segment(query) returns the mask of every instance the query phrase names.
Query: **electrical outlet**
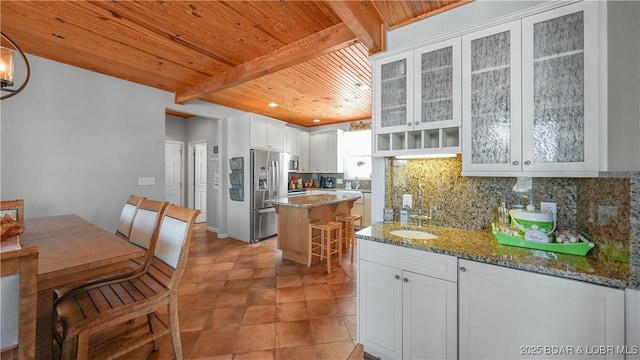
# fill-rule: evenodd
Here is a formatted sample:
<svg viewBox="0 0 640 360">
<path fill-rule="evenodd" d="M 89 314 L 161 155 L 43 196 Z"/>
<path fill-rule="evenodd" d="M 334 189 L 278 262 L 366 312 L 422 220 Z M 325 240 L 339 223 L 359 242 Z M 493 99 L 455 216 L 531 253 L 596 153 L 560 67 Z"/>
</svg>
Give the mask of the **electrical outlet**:
<svg viewBox="0 0 640 360">
<path fill-rule="evenodd" d="M 540 210 L 544 212 L 548 212 L 553 214 L 553 218 L 556 219 L 557 215 L 557 204 L 554 202 L 541 202 L 540 205 Z"/>
<path fill-rule="evenodd" d="M 402 199 L 402 207 L 405 208 L 405 207 L 412 208 L 412 195 L 410 194 L 403 194 Z"/>
</svg>

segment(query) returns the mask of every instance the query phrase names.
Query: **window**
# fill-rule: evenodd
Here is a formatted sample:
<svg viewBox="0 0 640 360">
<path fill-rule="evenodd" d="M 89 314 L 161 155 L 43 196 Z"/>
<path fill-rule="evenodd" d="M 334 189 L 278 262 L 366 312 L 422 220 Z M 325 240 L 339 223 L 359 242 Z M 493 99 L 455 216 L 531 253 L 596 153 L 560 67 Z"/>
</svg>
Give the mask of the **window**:
<svg viewBox="0 0 640 360">
<path fill-rule="evenodd" d="M 370 179 L 372 170 L 371 165 L 371 148 L 372 134 L 371 130 L 362 130 L 358 131 L 351 131 L 343 133 L 343 143 L 344 166 L 345 171 L 344 176 L 345 179 Z"/>
</svg>

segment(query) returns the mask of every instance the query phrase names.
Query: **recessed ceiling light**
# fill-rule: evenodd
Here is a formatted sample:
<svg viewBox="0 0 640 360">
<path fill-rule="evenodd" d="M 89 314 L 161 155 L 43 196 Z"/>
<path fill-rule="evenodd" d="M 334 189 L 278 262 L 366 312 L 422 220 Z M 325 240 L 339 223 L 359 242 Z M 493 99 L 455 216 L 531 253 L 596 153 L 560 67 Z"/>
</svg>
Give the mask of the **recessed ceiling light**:
<svg viewBox="0 0 640 360">
<path fill-rule="evenodd" d="M 268 104 L 268 106 L 274 108 L 278 106 L 278 104 L 274 102 L 272 102 Z"/>
<path fill-rule="evenodd" d="M 319 123 L 321 121 L 318 119 L 313 119 L 314 124 L 315 123 Z"/>
</svg>

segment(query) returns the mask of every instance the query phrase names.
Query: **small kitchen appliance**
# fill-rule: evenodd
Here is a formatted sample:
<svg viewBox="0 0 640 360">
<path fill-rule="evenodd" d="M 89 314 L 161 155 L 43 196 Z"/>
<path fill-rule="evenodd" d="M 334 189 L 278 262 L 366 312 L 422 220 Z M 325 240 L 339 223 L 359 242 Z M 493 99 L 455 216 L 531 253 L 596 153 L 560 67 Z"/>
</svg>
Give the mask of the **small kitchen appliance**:
<svg viewBox="0 0 640 360">
<path fill-rule="evenodd" d="M 299 171 L 299 157 L 294 155 L 290 155 L 289 157 L 288 164 L 288 171 L 291 172 L 295 172 Z"/>
</svg>

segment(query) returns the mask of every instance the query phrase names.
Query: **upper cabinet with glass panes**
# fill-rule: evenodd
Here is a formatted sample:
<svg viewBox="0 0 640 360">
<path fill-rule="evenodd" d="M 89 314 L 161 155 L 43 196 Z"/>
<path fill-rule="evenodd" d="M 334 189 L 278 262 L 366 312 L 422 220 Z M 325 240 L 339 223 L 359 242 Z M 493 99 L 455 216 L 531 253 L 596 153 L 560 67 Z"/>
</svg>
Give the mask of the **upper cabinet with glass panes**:
<svg viewBox="0 0 640 360">
<path fill-rule="evenodd" d="M 525 174 L 537 176 L 598 176 L 599 133 L 598 50 L 598 27 L 597 2 L 586 1 L 561 7 L 463 36 L 463 175 L 494 176 L 513 176 Z"/>
<path fill-rule="evenodd" d="M 380 156 L 408 154 L 424 154 L 441 152 L 452 153 L 460 152 L 459 141 L 459 128 L 461 120 L 460 75 L 460 37 L 391 56 L 382 57 L 374 61 L 374 141 L 374 154 Z"/>
</svg>

